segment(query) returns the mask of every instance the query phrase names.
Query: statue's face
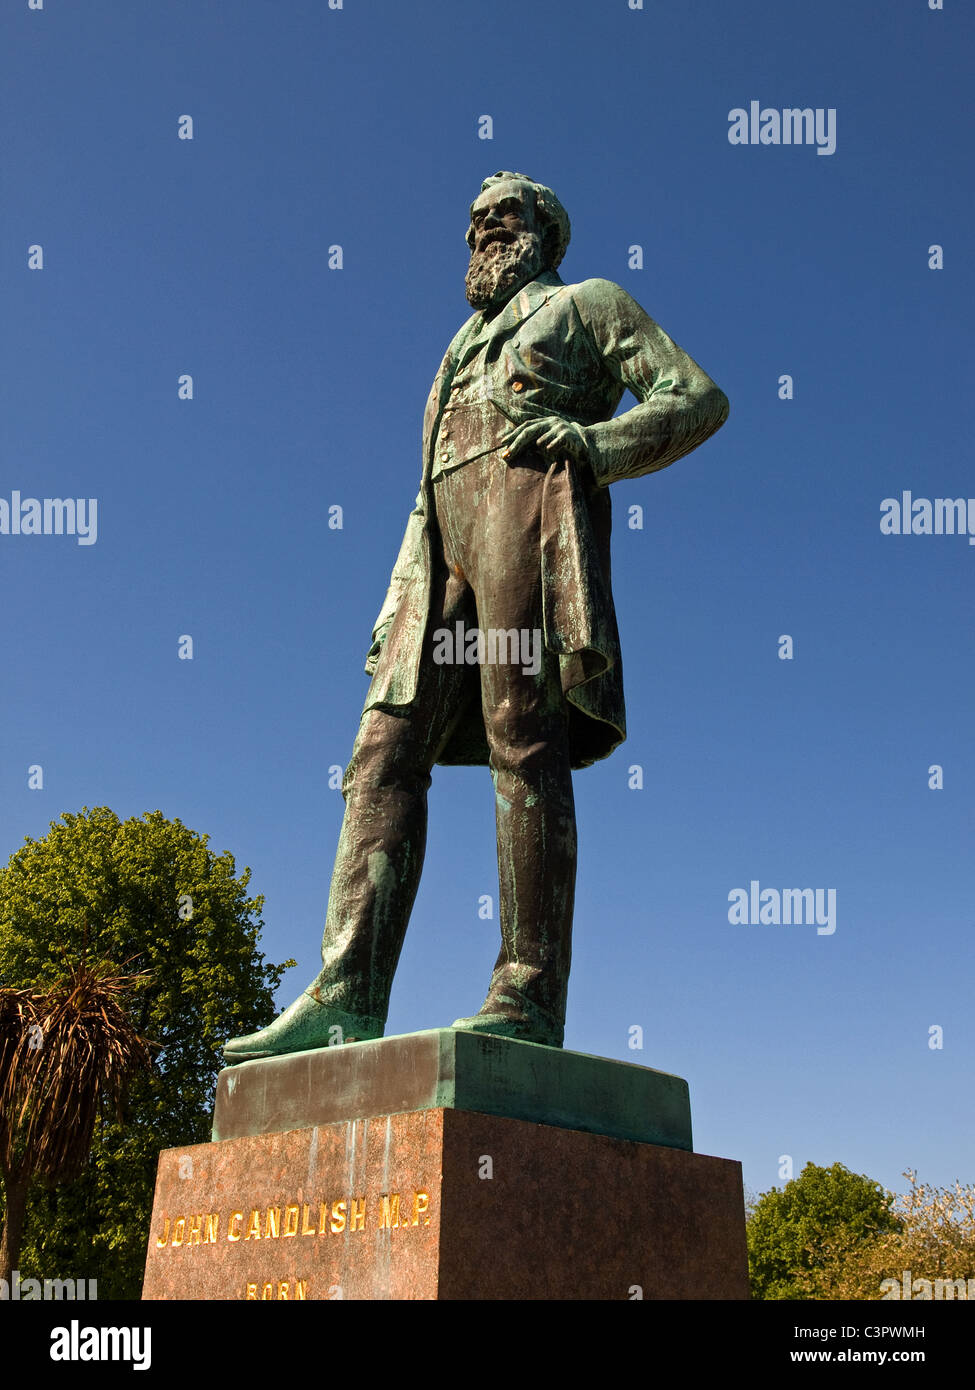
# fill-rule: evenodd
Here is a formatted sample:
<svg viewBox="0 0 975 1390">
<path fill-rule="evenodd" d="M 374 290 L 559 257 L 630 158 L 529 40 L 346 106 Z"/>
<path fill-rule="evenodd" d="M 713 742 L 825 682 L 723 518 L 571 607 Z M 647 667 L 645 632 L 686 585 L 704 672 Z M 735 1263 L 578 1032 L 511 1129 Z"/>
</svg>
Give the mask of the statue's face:
<svg viewBox="0 0 975 1390">
<path fill-rule="evenodd" d="M 520 288 L 535 278 L 543 268 L 543 240 L 538 228 L 533 188 L 517 181 L 507 181 L 492 186 L 480 194 L 472 206 L 468 243 L 471 247 L 471 258 L 466 280 L 467 298 L 474 308 L 486 309 L 502 305 Z"/>
<path fill-rule="evenodd" d="M 468 238 L 474 252 L 482 252 L 491 241 L 502 241 L 509 244 L 522 234 L 537 232 L 534 191 L 525 185 L 514 181 L 507 181 L 485 190 L 474 202 L 471 213 L 471 228 Z"/>
</svg>

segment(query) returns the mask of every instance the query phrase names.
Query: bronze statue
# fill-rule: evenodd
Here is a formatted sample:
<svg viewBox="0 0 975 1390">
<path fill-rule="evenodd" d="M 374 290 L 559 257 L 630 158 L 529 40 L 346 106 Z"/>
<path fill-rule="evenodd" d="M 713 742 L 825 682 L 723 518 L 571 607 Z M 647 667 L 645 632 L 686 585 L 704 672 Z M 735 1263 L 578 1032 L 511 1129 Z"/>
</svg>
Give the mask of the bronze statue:
<svg viewBox="0 0 975 1390">
<path fill-rule="evenodd" d="M 621 287 L 601 278 L 565 285 L 556 272 L 569 242 L 569 218 L 551 190 L 518 173 L 501 172 L 486 180 L 470 211 L 467 297 L 475 311 L 451 343 L 433 384 L 424 415 L 422 481 L 366 660 L 371 682 L 343 788 L 346 806 L 330 891 L 319 976 L 267 1029 L 226 1044 L 229 1063 L 382 1036 L 393 977 L 419 881 L 425 845 L 427 791 L 433 764 L 487 764 L 494 781 L 500 890 L 501 951 L 482 1010 L 452 1026 L 560 1047 L 563 1040 L 576 863 L 576 835 L 571 771 L 605 757 L 625 738 L 621 659 L 610 582 L 610 483 L 662 469 L 703 443 L 728 418 L 728 398 Z M 627 387 L 639 403 L 613 419 Z"/>
</svg>

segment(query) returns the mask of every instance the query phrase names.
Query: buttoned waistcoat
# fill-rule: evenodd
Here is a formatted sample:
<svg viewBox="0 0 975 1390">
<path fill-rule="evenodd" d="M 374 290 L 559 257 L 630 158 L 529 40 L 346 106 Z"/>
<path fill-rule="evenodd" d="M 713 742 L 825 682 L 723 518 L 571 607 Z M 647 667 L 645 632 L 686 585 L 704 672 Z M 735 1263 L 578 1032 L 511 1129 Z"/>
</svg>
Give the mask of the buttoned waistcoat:
<svg viewBox="0 0 975 1390">
<path fill-rule="evenodd" d="M 543 487 L 540 548 L 545 647 L 558 657 L 568 710 L 571 763 L 578 769 L 609 755 L 626 737 L 620 647 L 610 578 L 610 483 L 659 470 L 693 450 L 724 424 L 730 406 L 724 393 L 621 287 L 601 278 L 566 286 L 555 272 L 546 272 L 518 292 L 490 319 L 475 313 L 452 340 L 434 382 L 424 411 L 422 481 L 372 639 L 385 635 L 380 653 L 367 659 L 366 670 L 373 677 L 363 709 L 408 707 L 415 697 L 429 614 L 437 530 L 433 491 L 436 475 L 493 452 L 499 467 L 524 465 L 524 453 L 508 465 L 500 458 L 504 438 L 518 423 L 555 415 L 580 427 L 588 445 L 589 465 L 543 455 L 546 472 Z M 474 701 L 438 760 L 442 763 L 487 764 L 488 750 L 480 706 Z M 613 419 L 626 388 L 637 397 L 637 405 Z"/>
</svg>

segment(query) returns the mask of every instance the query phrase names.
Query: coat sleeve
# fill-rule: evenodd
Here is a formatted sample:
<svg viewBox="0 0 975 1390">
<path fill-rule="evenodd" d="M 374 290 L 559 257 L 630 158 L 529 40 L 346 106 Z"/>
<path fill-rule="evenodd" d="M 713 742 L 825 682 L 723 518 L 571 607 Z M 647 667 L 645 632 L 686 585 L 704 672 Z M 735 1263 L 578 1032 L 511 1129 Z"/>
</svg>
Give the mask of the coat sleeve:
<svg viewBox="0 0 975 1390">
<path fill-rule="evenodd" d="M 386 596 L 373 628 L 372 645 L 367 656 L 365 670 L 370 676 L 374 674 L 385 637 L 398 609 L 404 591 L 416 567 L 420 554 L 422 529 L 425 523 L 425 510 L 422 490 L 417 496 L 414 508 L 409 516 L 404 536 L 397 559 L 394 565 Z"/>
<path fill-rule="evenodd" d="M 583 427 L 595 480 L 602 485 L 660 470 L 695 449 L 726 421 L 730 408 L 727 396 L 619 285 L 597 278 L 581 283 L 573 294 L 581 317 L 608 372 L 635 395 L 639 403 L 618 417 Z"/>
</svg>

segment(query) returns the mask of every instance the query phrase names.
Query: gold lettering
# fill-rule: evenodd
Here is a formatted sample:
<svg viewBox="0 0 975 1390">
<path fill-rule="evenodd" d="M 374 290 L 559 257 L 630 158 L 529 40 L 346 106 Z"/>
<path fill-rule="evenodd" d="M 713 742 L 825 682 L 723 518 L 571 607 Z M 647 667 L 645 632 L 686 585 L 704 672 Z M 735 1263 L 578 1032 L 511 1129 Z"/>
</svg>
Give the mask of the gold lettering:
<svg viewBox="0 0 975 1390">
<path fill-rule="evenodd" d="M 288 1205 L 285 1209 L 285 1222 L 283 1232 L 283 1237 L 292 1237 L 297 1235 L 298 1229 L 298 1219 L 299 1209 L 298 1205 Z"/>
<path fill-rule="evenodd" d="M 365 1198 L 359 1199 L 352 1198 L 350 1202 L 349 1219 L 349 1230 L 357 1230 L 365 1230 Z"/>
<path fill-rule="evenodd" d="M 339 1233 L 344 1230 L 346 1223 L 346 1218 L 345 1213 L 347 1205 L 345 1201 L 336 1201 L 333 1205 L 330 1226 L 331 1233 Z"/>
<path fill-rule="evenodd" d="M 279 1234 L 280 1208 L 267 1208 L 266 1220 L 265 1238 L 278 1238 Z"/>
<path fill-rule="evenodd" d="M 314 1225 L 309 1223 L 309 1204 L 303 1204 L 302 1235 L 309 1235 L 314 1236 L 316 1232 Z"/>
<path fill-rule="evenodd" d="M 307 1301 L 306 1293 L 307 1285 L 307 1280 L 295 1280 L 295 1291 L 294 1296 L 295 1300 Z"/>
<path fill-rule="evenodd" d="M 399 1194 L 383 1195 L 379 1229 L 398 1228 L 400 1224 L 399 1206 L 400 1202 Z"/>
<path fill-rule="evenodd" d="M 319 1230 L 317 1234 L 321 1235 L 326 1233 L 327 1229 L 328 1210 L 326 1202 L 320 1202 Z"/>
<path fill-rule="evenodd" d="M 256 1283 L 248 1283 L 246 1286 L 245 1300 L 257 1301 L 257 1287 Z"/>
<path fill-rule="evenodd" d="M 413 1227 L 419 1224 L 420 1217 L 425 1215 L 429 1206 L 429 1194 L 424 1191 L 415 1192 L 414 1199 L 414 1214 L 412 1222 Z M 429 1225 L 429 1218 L 424 1223 L 424 1225 Z"/>
<path fill-rule="evenodd" d="M 175 1247 L 182 1245 L 184 1239 L 185 1229 L 185 1218 L 180 1217 L 174 1224 L 171 1244 Z"/>
<path fill-rule="evenodd" d="M 215 1243 L 217 1239 L 219 1224 L 219 1213 L 209 1213 L 206 1217 L 203 1239 L 203 1243 Z"/>
<path fill-rule="evenodd" d="M 170 1223 L 170 1218 L 166 1217 L 164 1220 L 164 1227 L 162 1235 L 158 1237 L 156 1243 L 157 1247 L 162 1248 L 168 1243 Z"/>
<path fill-rule="evenodd" d="M 240 1224 L 243 1220 L 243 1211 L 234 1211 L 231 1215 L 228 1227 L 228 1232 L 227 1237 L 229 1241 L 237 1241 L 241 1240 Z"/>
<path fill-rule="evenodd" d="M 278 1286 L 277 1300 L 288 1300 L 289 1281 L 281 1281 Z"/>
<path fill-rule="evenodd" d="M 261 1239 L 259 1211 L 255 1209 L 250 1212 L 247 1231 L 244 1238 L 246 1240 L 253 1238 Z"/>
<path fill-rule="evenodd" d="M 273 1299 L 273 1284 L 269 1282 L 264 1284 L 261 1295 L 261 1301 L 269 1301 Z"/>
<path fill-rule="evenodd" d="M 199 1245 L 201 1242 L 201 1234 L 203 1217 L 202 1214 L 195 1214 L 190 1219 L 190 1224 L 187 1236 L 187 1244 L 195 1244 Z"/>
</svg>

